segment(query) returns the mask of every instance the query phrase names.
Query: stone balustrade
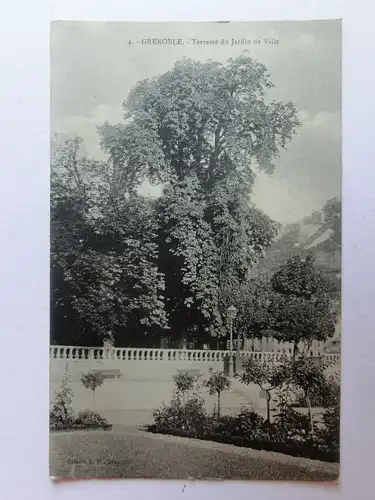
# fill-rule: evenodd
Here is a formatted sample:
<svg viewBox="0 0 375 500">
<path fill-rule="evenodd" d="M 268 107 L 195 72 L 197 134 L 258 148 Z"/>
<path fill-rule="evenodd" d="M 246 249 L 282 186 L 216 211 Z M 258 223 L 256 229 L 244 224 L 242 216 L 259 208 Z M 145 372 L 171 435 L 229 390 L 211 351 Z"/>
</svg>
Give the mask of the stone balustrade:
<svg viewBox="0 0 375 500">
<path fill-rule="evenodd" d="M 199 362 L 221 362 L 229 353 L 229 351 L 209 350 L 160 349 L 130 348 L 117 348 L 66 346 L 50 346 L 50 359 L 79 360 L 104 360 L 133 361 L 184 361 Z M 239 355 L 243 358 L 251 358 L 264 360 L 279 359 L 283 356 L 292 356 L 287 352 L 268 352 L 260 351 L 256 352 L 248 351 L 241 351 Z M 338 363 L 340 360 L 340 354 L 324 354 L 325 359 L 331 363 Z M 232 354 L 236 355 L 235 350 Z"/>
</svg>

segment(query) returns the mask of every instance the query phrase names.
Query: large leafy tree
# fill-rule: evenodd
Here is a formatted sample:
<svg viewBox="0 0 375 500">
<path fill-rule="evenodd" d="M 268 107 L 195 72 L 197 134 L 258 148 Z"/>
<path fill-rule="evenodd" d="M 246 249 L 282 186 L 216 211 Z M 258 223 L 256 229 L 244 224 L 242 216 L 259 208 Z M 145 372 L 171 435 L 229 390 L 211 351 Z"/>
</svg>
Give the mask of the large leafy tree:
<svg viewBox="0 0 375 500">
<path fill-rule="evenodd" d="M 166 327 L 163 298 L 164 280 L 157 267 L 157 228 L 153 206 L 149 201 L 136 195 L 133 183 L 123 175 L 122 181 L 118 179 L 118 173 L 112 164 L 93 162 L 80 157 L 80 140 L 68 140 L 55 148 L 52 163 L 51 198 L 51 248 L 52 282 L 51 307 L 53 340 L 64 343 L 69 339 L 71 343 L 95 344 L 106 338 L 113 338 L 120 345 L 143 340 L 131 338 L 131 334 L 146 333 L 148 329 L 162 329 Z"/>
<path fill-rule="evenodd" d="M 133 179 L 139 180 L 145 177 L 164 185 L 164 192 L 156 205 L 159 224 L 159 269 L 165 278 L 166 307 L 173 336 L 197 334 L 201 337 L 223 333 L 223 316 L 221 292 L 225 287 L 237 285 L 245 280 L 252 264 L 268 246 L 274 237 L 277 229 L 270 219 L 252 206 L 249 199 L 257 168 L 271 173 L 274 167 L 273 160 L 288 143 L 299 123 L 293 103 L 272 101 L 267 98 L 267 92 L 272 86 L 266 67 L 243 54 L 224 65 L 214 62 L 200 63 L 185 59 L 179 62 L 169 71 L 161 76 L 139 82 L 131 92 L 124 104 L 126 124 L 117 126 L 106 124 L 101 128 L 102 145 L 109 154 L 116 172 L 131 170 Z"/>
</svg>

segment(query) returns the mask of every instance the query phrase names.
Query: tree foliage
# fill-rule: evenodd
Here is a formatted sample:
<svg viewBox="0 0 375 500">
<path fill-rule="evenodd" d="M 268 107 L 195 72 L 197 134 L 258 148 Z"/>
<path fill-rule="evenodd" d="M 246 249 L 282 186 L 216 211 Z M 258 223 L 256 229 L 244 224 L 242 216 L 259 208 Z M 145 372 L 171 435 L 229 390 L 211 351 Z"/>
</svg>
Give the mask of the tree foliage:
<svg viewBox="0 0 375 500">
<path fill-rule="evenodd" d="M 313 340 L 324 341 L 333 336 L 335 329 L 335 315 L 332 311 L 329 295 L 329 284 L 322 274 L 315 268 L 311 257 L 303 258 L 296 256 L 291 259 L 272 276 L 271 283 L 273 292 L 270 299 L 269 312 L 272 319 L 270 330 L 275 338 L 280 341 L 293 343 L 295 354 L 300 343 L 304 343 L 309 347 Z"/>
<path fill-rule="evenodd" d="M 220 301 L 220 292 L 227 283 L 242 283 L 254 262 L 270 244 L 278 228 L 267 216 L 256 209 L 248 202 L 255 177 L 255 167 L 271 172 L 273 168 L 272 161 L 287 144 L 299 123 L 293 103 L 267 102 L 266 93 L 272 85 L 265 67 L 245 55 L 229 60 L 226 65 L 210 62 L 204 64 L 189 60 L 180 61 L 168 72 L 158 77 L 140 82 L 130 93 L 124 104 L 127 125 L 113 127 L 106 123 L 101 129 L 103 145 L 110 154 L 113 162 L 125 168 L 131 160 L 138 173 L 163 184 L 164 192 L 157 205 L 160 216 L 160 268 L 165 276 L 166 290 L 166 302 L 172 334 L 184 330 L 188 333 L 218 335 L 226 333 Z"/>
<path fill-rule="evenodd" d="M 272 319 L 270 309 L 270 302 L 273 291 L 269 280 L 264 278 L 249 278 L 238 286 L 228 285 L 221 292 L 222 309 L 225 310 L 232 305 L 237 309 L 237 314 L 234 323 L 234 328 L 235 336 L 242 338 L 260 338 L 268 335 L 272 324 Z"/>
<path fill-rule="evenodd" d="M 104 124 L 100 129 L 101 144 L 108 157 L 106 162 L 92 161 L 79 155 L 80 141 L 70 140 L 54 151 L 52 166 L 52 221 L 53 323 L 60 332 L 58 340 L 65 335 L 78 341 L 76 329 L 100 342 L 105 337 L 114 337 L 117 344 L 143 342 L 151 335 L 160 335 L 167 327 L 172 338 L 195 336 L 202 340 L 228 334 L 225 326 L 223 290 L 242 285 L 252 266 L 270 245 L 278 230 L 278 225 L 251 204 L 251 192 L 257 169 L 272 173 L 273 161 L 287 145 L 299 124 L 293 102 L 270 101 L 266 93 L 273 86 L 265 67 L 245 54 L 224 64 L 213 62 L 201 63 L 184 59 L 163 75 L 140 82 L 132 89 L 124 103 L 125 124 L 117 125 Z M 138 195 L 138 188 L 144 179 L 163 184 L 163 192 L 158 200 L 145 199 Z M 133 339 L 126 332 L 133 331 Z"/>
<path fill-rule="evenodd" d="M 277 389 L 281 388 L 290 378 L 289 364 L 286 358 L 279 360 L 274 359 L 266 360 L 256 359 L 251 357 L 243 362 L 243 373 L 237 376 L 241 382 L 248 385 L 253 384 L 257 385 L 261 390 L 265 392 L 266 396 L 267 422 L 270 422 L 270 404 L 273 392 Z"/>
<path fill-rule="evenodd" d="M 52 165 L 51 200 L 52 321 L 56 337 L 73 328 L 78 329 L 90 336 L 91 342 L 115 336 L 117 343 L 121 343 L 120 333 L 125 327 L 139 329 L 154 326 L 162 328 L 166 326 L 163 298 L 164 280 L 158 269 L 157 259 L 158 255 L 156 239 L 157 231 L 153 206 L 148 200 L 126 191 L 114 198 L 110 182 L 106 177 L 110 170 L 110 165 L 101 165 L 99 169 L 97 164 L 79 156 L 79 141 L 66 141 L 55 154 Z M 92 172 L 98 172 L 97 179 Z"/>
<path fill-rule="evenodd" d="M 104 381 L 104 377 L 102 373 L 100 372 L 91 371 L 86 373 L 82 374 L 81 381 L 81 385 L 86 388 L 91 390 L 93 394 L 92 393 L 93 401 L 93 408 L 94 410 L 95 402 L 95 390 L 99 387 L 103 385 Z"/>
<path fill-rule="evenodd" d="M 310 358 L 300 357 L 296 359 L 291 360 L 291 382 L 298 388 L 302 390 L 304 395 L 306 406 L 308 410 L 308 415 L 310 423 L 310 428 L 311 434 L 314 434 L 314 425 L 312 413 L 311 395 L 315 392 L 324 390 L 327 386 L 327 380 L 324 374 L 324 370 L 328 367 L 323 360 L 319 358 Z"/>
<path fill-rule="evenodd" d="M 210 374 L 208 378 L 204 383 L 205 387 L 208 389 L 210 394 L 217 396 L 217 417 L 220 418 L 221 409 L 220 407 L 221 397 L 221 393 L 230 389 L 231 381 L 228 376 L 223 373 L 219 371 L 215 371 L 210 367 Z"/>
</svg>

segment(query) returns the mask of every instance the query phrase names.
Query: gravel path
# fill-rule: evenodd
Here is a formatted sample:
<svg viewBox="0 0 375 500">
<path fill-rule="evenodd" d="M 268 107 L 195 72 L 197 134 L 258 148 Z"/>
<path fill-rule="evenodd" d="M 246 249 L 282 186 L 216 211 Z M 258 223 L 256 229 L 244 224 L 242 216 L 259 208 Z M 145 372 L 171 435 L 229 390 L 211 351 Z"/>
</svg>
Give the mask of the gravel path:
<svg viewBox="0 0 375 500">
<path fill-rule="evenodd" d="M 330 464 L 268 452 L 252 450 L 222 444 L 169 436 L 154 435 L 134 429 L 116 428 L 112 431 L 87 431 L 63 433 L 52 433 L 50 439 L 50 475 L 55 478 L 73 477 L 82 478 L 98 477 L 105 478 L 212 479 L 234 479 L 334 481 L 338 479 L 339 469 L 338 464 Z"/>
</svg>

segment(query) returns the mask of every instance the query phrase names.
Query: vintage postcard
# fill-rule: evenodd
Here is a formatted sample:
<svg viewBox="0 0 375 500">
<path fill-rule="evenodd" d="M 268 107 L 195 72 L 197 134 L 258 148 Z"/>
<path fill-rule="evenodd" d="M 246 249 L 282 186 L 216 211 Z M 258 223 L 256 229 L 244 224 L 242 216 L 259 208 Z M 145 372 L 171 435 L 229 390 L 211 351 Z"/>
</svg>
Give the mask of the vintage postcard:
<svg viewBox="0 0 375 500">
<path fill-rule="evenodd" d="M 341 266 L 341 21 L 317 21 L 188 23 L 54 22 L 51 26 L 51 322 L 50 351 L 50 475 L 54 478 L 125 478 L 337 481 L 339 476 L 340 436 Z"/>
</svg>

